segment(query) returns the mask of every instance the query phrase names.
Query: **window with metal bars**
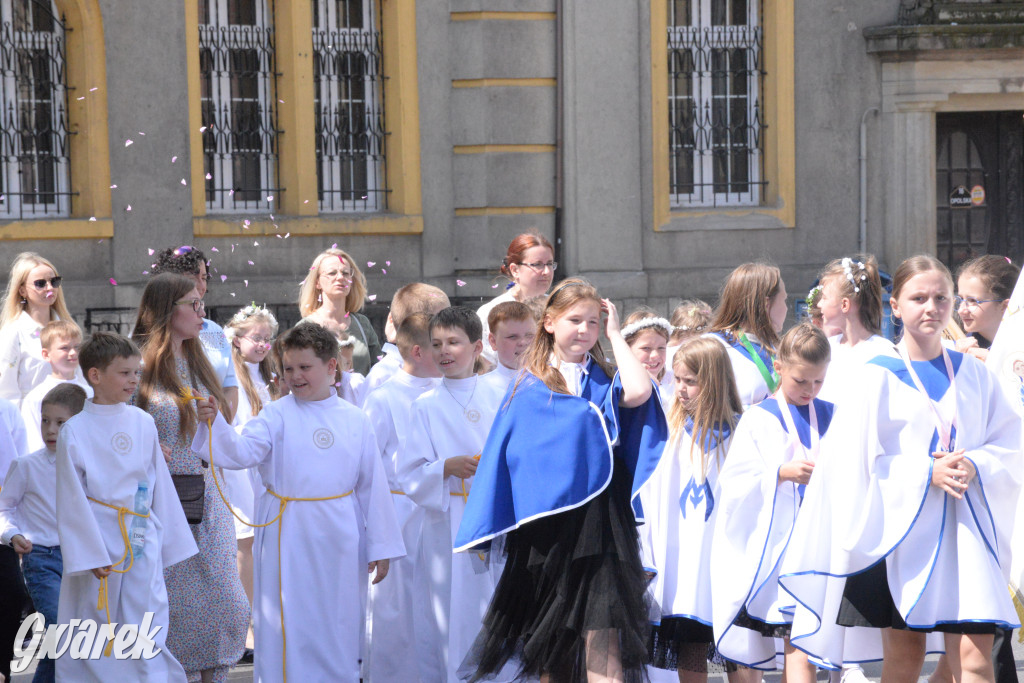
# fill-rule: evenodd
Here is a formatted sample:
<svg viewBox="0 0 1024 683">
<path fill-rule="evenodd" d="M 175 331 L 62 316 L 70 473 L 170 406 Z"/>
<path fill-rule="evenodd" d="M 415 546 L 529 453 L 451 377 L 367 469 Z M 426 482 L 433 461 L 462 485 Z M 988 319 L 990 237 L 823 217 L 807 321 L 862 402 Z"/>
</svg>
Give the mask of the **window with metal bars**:
<svg viewBox="0 0 1024 683">
<path fill-rule="evenodd" d="M 272 211 L 277 193 L 278 135 L 275 104 L 276 72 L 272 7 L 269 0 L 198 0 L 201 89 L 202 131 L 207 209 L 211 211 Z"/>
<path fill-rule="evenodd" d="M 387 209 L 387 191 L 385 183 L 385 132 L 383 98 L 382 40 L 379 29 L 376 3 L 371 0 L 312 0 L 313 26 L 316 149 L 319 205 L 322 212 L 383 211 Z"/>
<path fill-rule="evenodd" d="M 764 194 L 763 139 L 764 127 L 761 102 L 764 80 L 762 61 L 762 0 L 668 0 L 668 48 L 670 163 L 670 194 L 673 207 L 698 207 L 759 205 Z"/>
<path fill-rule="evenodd" d="M 52 0 L 1 0 L 0 5 L 0 68 L 3 112 L 0 130 L 0 218 L 12 219 L 69 216 L 71 208 L 69 138 L 65 52 L 65 24 Z"/>
</svg>

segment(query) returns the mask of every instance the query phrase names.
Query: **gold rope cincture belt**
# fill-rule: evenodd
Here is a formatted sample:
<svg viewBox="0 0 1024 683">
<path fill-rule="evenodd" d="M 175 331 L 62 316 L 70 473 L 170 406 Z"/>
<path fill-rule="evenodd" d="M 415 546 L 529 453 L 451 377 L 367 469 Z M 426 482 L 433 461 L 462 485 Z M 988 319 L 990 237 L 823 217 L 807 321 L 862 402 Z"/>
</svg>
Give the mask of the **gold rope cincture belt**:
<svg viewBox="0 0 1024 683">
<path fill-rule="evenodd" d="M 456 497 L 460 497 L 464 500 L 464 504 L 468 502 L 468 493 L 466 489 L 465 479 L 460 479 L 461 491 L 459 492 L 450 492 L 450 496 Z M 477 555 L 481 561 L 486 561 L 486 553 L 478 552 Z M 480 453 L 471 456 L 476 460 L 479 461 L 481 457 Z"/>
<path fill-rule="evenodd" d="M 143 518 L 149 518 L 150 514 L 148 512 L 144 515 L 120 506 L 113 505 L 87 496 L 88 500 L 118 512 L 117 520 L 125 548 L 124 553 L 120 559 L 111 565 L 111 571 L 120 574 L 126 573 L 132 568 L 134 561 L 134 553 L 131 547 L 130 539 L 125 522 L 125 515 L 131 515 Z M 105 610 L 107 625 L 111 625 L 109 602 L 109 595 L 108 576 L 98 578 L 100 582 L 98 595 L 97 610 Z M 104 656 L 111 656 L 113 643 L 113 637 L 104 648 Z M 117 569 L 126 559 L 129 563 L 122 569 Z"/>
<path fill-rule="evenodd" d="M 352 494 L 353 490 L 337 495 L 321 497 L 292 497 L 280 495 L 267 486 L 267 492 L 279 500 L 279 509 L 275 517 L 266 523 L 256 524 L 242 518 L 234 511 L 222 490 L 216 474 L 216 467 L 213 461 L 212 432 L 212 420 L 207 420 L 209 457 L 210 468 L 216 488 L 223 502 L 234 517 L 247 526 L 254 528 L 265 528 L 281 520 L 289 502 L 313 502 L 333 500 L 343 498 Z M 282 634 L 282 665 L 283 681 L 287 682 L 286 647 L 287 648 L 284 615 L 283 586 L 283 578 L 281 564 L 281 540 L 283 528 L 279 527 L 278 532 L 278 556 L 280 623 Z M 203 397 L 192 394 L 187 388 L 183 388 L 180 395 L 187 400 L 207 400 Z"/>
</svg>

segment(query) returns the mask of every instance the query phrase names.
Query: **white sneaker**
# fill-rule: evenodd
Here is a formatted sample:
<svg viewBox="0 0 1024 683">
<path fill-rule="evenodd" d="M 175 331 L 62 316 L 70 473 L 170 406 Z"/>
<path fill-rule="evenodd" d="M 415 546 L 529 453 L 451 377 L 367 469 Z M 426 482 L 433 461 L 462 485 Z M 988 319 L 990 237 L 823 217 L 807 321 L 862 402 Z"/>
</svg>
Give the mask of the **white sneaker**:
<svg viewBox="0 0 1024 683">
<path fill-rule="evenodd" d="M 840 683 L 871 683 L 864 673 L 864 670 L 858 665 L 849 665 L 843 667 Z"/>
</svg>

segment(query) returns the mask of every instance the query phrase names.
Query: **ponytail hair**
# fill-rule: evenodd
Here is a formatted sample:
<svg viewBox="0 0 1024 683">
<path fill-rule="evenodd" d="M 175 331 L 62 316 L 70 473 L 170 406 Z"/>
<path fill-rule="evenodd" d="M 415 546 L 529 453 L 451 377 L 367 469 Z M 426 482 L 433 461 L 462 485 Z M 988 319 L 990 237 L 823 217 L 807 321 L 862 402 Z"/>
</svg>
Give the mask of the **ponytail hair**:
<svg viewBox="0 0 1024 683">
<path fill-rule="evenodd" d="M 873 255 L 857 255 L 851 258 L 836 259 L 828 263 L 819 275 L 819 282 L 824 286 L 827 280 L 834 283 L 839 289 L 840 297 L 848 299 L 858 306 L 859 323 L 869 332 L 876 335 L 881 333 L 883 303 L 882 299 L 883 293 L 877 261 Z"/>
</svg>

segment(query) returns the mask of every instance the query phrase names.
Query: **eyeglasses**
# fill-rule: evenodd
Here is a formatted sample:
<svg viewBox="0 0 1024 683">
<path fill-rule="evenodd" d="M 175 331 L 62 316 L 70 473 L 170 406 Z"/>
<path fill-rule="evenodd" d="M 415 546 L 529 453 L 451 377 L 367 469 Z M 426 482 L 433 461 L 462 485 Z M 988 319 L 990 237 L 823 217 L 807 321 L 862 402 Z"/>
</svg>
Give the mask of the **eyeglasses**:
<svg viewBox="0 0 1024 683">
<path fill-rule="evenodd" d="M 266 338 L 254 336 L 242 336 L 241 338 L 248 340 L 257 346 L 271 346 L 274 344 L 275 338 L 271 337 Z"/>
<path fill-rule="evenodd" d="M 32 286 L 37 290 L 44 290 L 48 282 L 54 289 L 55 289 L 60 287 L 62 282 L 62 276 L 54 276 L 48 280 L 46 279 L 38 279 L 31 282 Z"/>
<path fill-rule="evenodd" d="M 340 271 L 336 270 L 329 270 L 321 273 L 321 277 L 325 277 L 330 280 L 332 280 L 340 276 L 342 280 L 348 281 L 352 281 L 354 276 L 353 271 L 345 270 Z"/>
<path fill-rule="evenodd" d="M 962 305 L 966 305 L 969 308 L 975 309 L 980 308 L 981 304 L 992 302 L 1001 302 L 1006 299 L 995 299 L 981 300 L 970 297 L 965 297 L 955 296 L 954 300 L 956 308 L 959 309 Z"/>
<path fill-rule="evenodd" d="M 194 312 L 198 313 L 205 310 L 205 302 L 201 299 L 190 299 L 178 301 L 173 304 L 176 305 L 190 305 Z"/>
<path fill-rule="evenodd" d="M 549 268 L 553 272 L 557 270 L 558 263 L 554 261 L 549 261 L 541 263 L 543 262 L 526 263 L 520 262 L 520 265 L 526 266 L 539 273 Z"/>
</svg>

